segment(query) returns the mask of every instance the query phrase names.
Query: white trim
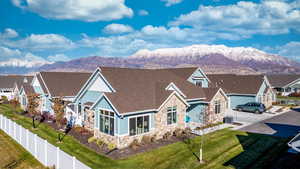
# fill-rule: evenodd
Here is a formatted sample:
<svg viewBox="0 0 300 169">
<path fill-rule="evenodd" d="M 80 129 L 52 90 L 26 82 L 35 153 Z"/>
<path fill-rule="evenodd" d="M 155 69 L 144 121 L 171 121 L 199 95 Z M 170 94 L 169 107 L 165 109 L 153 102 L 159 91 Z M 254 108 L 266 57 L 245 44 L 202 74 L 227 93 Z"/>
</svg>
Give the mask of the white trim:
<svg viewBox="0 0 300 169">
<path fill-rule="evenodd" d="M 205 98 L 194 98 L 192 99 L 186 99 L 186 101 L 198 101 L 199 99 L 199 101 L 207 99 Z"/>
<path fill-rule="evenodd" d="M 286 88 L 290 86 L 290 85 L 294 85 L 292 84 L 300 80 L 300 78 L 299 78 L 295 80 L 282 87 L 282 88 Z"/>
<path fill-rule="evenodd" d="M 203 75 L 205 79 L 207 79 L 209 83 L 211 82 L 204 72 L 200 67 L 196 67 L 198 68 L 192 73 L 193 74 L 189 76 L 188 79 L 191 77 L 194 78 L 192 76 L 196 71 L 200 71 Z"/>
<path fill-rule="evenodd" d="M 228 101 L 228 98 L 226 94 L 222 89 L 223 88 L 219 88 L 217 92 L 216 92 L 214 96 L 209 102 L 209 103 L 215 99 L 216 95 L 220 92 L 224 95 L 226 100 Z"/>
<path fill-rule="evenodd" d="M 121 116 L 128 115 L 136 114 L 150 112 L 157 111 L 157 109 L 146 109 L 148 110 L 143 110 L 132 112 L 128 112 L 121 114 Z"/>
<path fill-rule="evenodd" d="M 128 117 L 128 124 L 127 122 L 128 126 L 128 130 L 127 135 L 130 136 L 131 136 L 130 133 L 130 126 L 129 122 L 130 124 L 130 119 L 139 117 L 144 116 L 148 116 L 149 118 L 149 124 L 148 128 L 149 126 L 149 131 L 147 132 L 145 132 L 141 134 L 131 135 L 134 136 L 144 136 L 142 135 L 146 134 L 150 132 L 152 127 L 151 122 L 151 114 L 149 113 L 145 114 L 141 114 L 133 116 Z M 136 123 L 137 125 L 137 121 L 136 119 Z M 151 128 L 150 126 L 151 124 Z"/>
<path fill-rule="evenodd" d="M 157 110 L 160 111 L 161 109 L 167 102 L 174 94 L 180 98 L 189 108 L 190 105 L 184 100 L 186 99 L 182 98 L 182 96 L 175 91 L 171 93 L 168 97 L 161 105 Z"/>
<path fill-rule="evenodd" d="M 81 98 L 84 93 L 85 90 L 88 90 L 86 89 L 90 86 L 88 86 L 92 79 L 98 74 L 99 74 L 99 75 L 104 81 L 108 86 L 112 92 L 116 92 L 116 91 L 106 79 L 101 73 L 101 69 L 98 67 L 91 75 L 85 83 L 81 88 L 77 94 L 76 94 L 74 98 L 74 102 L 75 102 L 79 99 Z"/>
<path fill-rule="evenodd" d="M 176 85 L 172 82 L 164 89 L 167 90 L 171 90 L 168 88 L 173 87 L 174 87 L 176 91 L 180 94 L 185 98 L 186 98 L 186 96 Z"/>
<path fill-rule="evenodd" d="M 232 95 L 245 96 L 256 96 L 256 94 L 243 94 L 233 93 L 229 93 L 225 95 L 231 96 Z"/>
<path fill-rule="evenodd" d="M 103 96 L 105 98 L 112 107 L 115 112 L 120 116 L 121 116 L 117 109 L 116 109 L 112 103 L 104 93 L 102 93 L 95 103 L 90 107 L 91 110 L 94 109 L 94 108 L 102 98 Z"/>
<path fill-rule="evenodd" d="M 41 73 L 39 73 L 42 80 L 45 86 L 46 90 L 47 90 L 50 97 L 51 97 L 51 94 L 42 76 Z M 42 88 L 42 86 L 40 87 Z M 41 84 L 40 83 L 40 85 L 41 85 Z M 43 90 L 44 89 L 42 89 L 42 90 Z M 45 94 L 46 96 L 46 93 Z"/>
</svg>

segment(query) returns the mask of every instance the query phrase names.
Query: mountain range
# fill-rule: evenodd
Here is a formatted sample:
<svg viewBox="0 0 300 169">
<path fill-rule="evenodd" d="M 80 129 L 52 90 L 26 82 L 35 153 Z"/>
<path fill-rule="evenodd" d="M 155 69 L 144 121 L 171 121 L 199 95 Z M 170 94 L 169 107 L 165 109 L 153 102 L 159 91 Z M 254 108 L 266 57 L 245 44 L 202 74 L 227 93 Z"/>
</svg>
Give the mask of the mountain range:
<svg viewBox="0 0 300 169">
<path fill-rule="evenodd" d="M 132 55 L 127 57 L 102 57 L 98 56 L 86 57 L 65 62 L 57 62 L 52 64 L 44 65 L 35 69 L 35 71 L 94 71 L 96 67 L 101 66 L 123 67 L 144 68 L 153 68 L 176 67 L 199 66 L 208 73 L 232 73 L 245 74 L 268 73 L 300 73 L 300 63 L 293 61 L 281 56 L 267 53 L 257 49 L 249 47 L 229 47 L 222 45 L 194 45 L 180 48 L 167 48 L 152 50 L 143 49 L 138 51 Z"/>
</svg>

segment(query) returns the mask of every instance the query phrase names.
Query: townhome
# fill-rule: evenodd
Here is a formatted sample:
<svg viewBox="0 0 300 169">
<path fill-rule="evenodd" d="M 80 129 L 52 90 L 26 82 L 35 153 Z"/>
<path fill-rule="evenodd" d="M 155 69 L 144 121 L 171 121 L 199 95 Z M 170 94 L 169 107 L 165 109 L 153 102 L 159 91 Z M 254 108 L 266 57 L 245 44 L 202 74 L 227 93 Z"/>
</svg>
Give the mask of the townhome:
<svg viewBox="0 0 300 169">
<path fill-rule="evenodd" d="M 52 104 L 52 100 L 53 98 L 62 97 L 63 100 L 67 101 L 72 102 L 76 94 L 80 89 L 88 78 L 90 77 L 91 73 L 68 72 L 38 72 L 34 77 L 32 81 L 31 85 L 35 93 L 39 95 L 39 105 L 41 105 L 37 108 L 42 112 L 50 113 L 50 115 L 53 115 Z"/>
<path fill-rule="evenodd" d="M 279 74 L 275 75 L 266 75 L 268 78 L 272 87 L 277 93 L 278 94 L 285 96 L 287 96 L 292 93 L 299 93 L 300 91 L 300 74 L 290 75 L 292 74 Z"/>
<path fill-rule="evenodd" d="M 18 95 L 19 99 L 20 105 L 23 110 L 27 110 L 28 102 L 28 96 L 32 94 L 36 94 L 33 87 L 29 84 L 23 84 L 21 88 L 20 87 L 19 96 Z"/>
<path fill-rule="evenodd" d="M 17 97 L 18 93 L 20 88 L 18 88 L 21 84 L 26 83 L 30 83 L 32 79 L 32 76 L 28 76 L 14 75 L 4 75 L 0 76 L 0 97 L 3 96 L 5 96 L 10 100 L 16 97 Z"/>
<path fill-rule="evenodd" d="M 271 86 L 267 77 L 263 75 L 246 75 L 224 74 L 215 74 L 213 75 L 208 75 L 208 77 L 211 81 L 212 85 L 216 87 L 221 87 L 225 92 L 229 100 L 229 106 L 231 109 L 235 109 L 237 105 L 244 104 L 250 102 L 256 102 L 263 103 L 267 108 L 273 105 L 271 104 L 276 101 L 276 95 Z"/>
<path fill-rule="evenodd" d="M 195 127 L 205 125 L 205 119 L 211 122 L 217 122 L 222 121 L 228 104 L 226 95 L 221 88 L 209 88 L 209 80 L 200 68 L 149 69 L 112 68 L 108 67 L 99 67 L 90 77 L 78 93 L 74 100 L 74 104 L 77 120 L 82 120 L 82 125 L 93 132 L 95 136 L 102 139 L 107 142 L 115 144 L 119 149 L 127 146 L 135 139 L 140 139 L 144 136 L 154 136 L 161 139 L 165 133 L 173 131 L 178 128 L 183 129 L 187 127 Z M 209 113 L 209 117 L 204 118 L 204 116 Z"/>
</svg>

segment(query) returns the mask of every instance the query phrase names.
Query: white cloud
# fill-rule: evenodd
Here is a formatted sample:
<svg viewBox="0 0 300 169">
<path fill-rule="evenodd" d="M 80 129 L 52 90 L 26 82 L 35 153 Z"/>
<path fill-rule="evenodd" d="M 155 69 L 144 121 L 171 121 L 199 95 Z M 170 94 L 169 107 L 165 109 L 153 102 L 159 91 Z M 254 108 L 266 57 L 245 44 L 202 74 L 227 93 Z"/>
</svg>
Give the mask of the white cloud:
<svg viewBox="0 0 300 169">
<path fill-rule="evenodd" d="M 32 51 L 41 51 L 49 49 L 64 50 L 71 49 L 75 47 L 75 44 L 69 39 L 61 35 L 55 34 L 31 34 L 31 35 L 25 38 L 18 40 L 14 41 L 12 40 L 8 41 L 8 40 L 2 42 L 4 45 L 15 48 L 26 49 Z"/>
<path fill-rule="evenodd" d="M 149 12 L 145 10 L 139 10 L 138 14 L 141 16 L 144 16 L 149 15 Z"/>
<path fill-rule="evenodd" d="M 47 57 L 48 60 L 54 62 L 63 61 L 67 61 L 71 60 L 69 57 L 64 54 L 54 54 L 56 55 L 51 55 Z"/>
<path fill-rule="evenodd" d="M 14 5 L 21 8 L 38 14 L 43 17 L 48 18 L 55 19 L 59 19 L 78 20 L 90 22 L 101 21 L 108 21 L 113 20 L 120 19 L 124 17 L 133 17 L 133 11 L 125 5 L 125 0 L 12 0 Z"/>
<path fill-rule="evenodd" d="M 108 34 L 117 34 L 128 33 L 133 31 L 133 28 L 131 26 L 122 24 L 118 24 L 112 23 L 114 24 L 110 24 L 106 26 L 103 30 L 103 32 L 104 32 Z"/>
<path fill-rule="evenodd" d="M 0 46 L 0 61 L 3 60 L 5 60 L 11 57 L 18 57 L 22 55 L 20 54 L 22 54 L 20 50 L 16 49 L 11 49 L 6 47 Z"/>
<path fill-rule="evenodd" d="M 260 3 L 257 3 L 241 1 L 236 4 L 223 6 L 206 6 L 200 5 L 198 9 L 187 14 L 184 14 L 175 19 L 175 21 L 170 22 L 169 25 L 174 26 L 190 26 L 200 31 L 211 31 L 216 33 L 224 33 L 237 35 L 243 38 L 248 38 L 255 34 L 273 35 L 280 34 L 284 34 L 289 33 L 291 29 L 295 30 L 300 31 L 300 10 L 296 7 L 295 3 L 291 3 L 279 1 L 264 1 Z"/>
<path fill-rule="evenodd" d="M 288 58 L 300 61 L 300 42 L 293 41 L 291 42 L 290 42 L 280 47 L 277 47 L 279 51 L 278 52 L 279 55 L 288 57 Z"/>
<path fill-rule="evenodd" d="M 181 3 L 183 0 L 160 0 L 166 3 L 165 6 L 169 7 L 170 6 Z"/>
<path fill-rule="evenodd" d="M 10 28 L 7 28 L 3 31 L 5 32 L 0 33 L 0 38 L 3 39 L 10 38 L 14 38 L 18 36 L 18 34 L 15 30 Z"/>
</svg>

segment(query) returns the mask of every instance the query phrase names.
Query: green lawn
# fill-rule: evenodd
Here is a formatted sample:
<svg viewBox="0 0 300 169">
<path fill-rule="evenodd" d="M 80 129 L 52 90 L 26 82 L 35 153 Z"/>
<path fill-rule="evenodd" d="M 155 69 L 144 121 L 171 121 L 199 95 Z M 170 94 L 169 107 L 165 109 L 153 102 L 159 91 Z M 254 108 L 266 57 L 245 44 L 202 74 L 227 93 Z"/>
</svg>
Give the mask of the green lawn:
<svg viewBox="0 0 300 169">
<path fill-rule="evenodd" d="M 41 169 L 46 168 L 41 164 L 28 152 L 21 146 L 6 134 L 1 130 L 0 131 L 0 168 L 4 168 L 10 166 L 16 169 L 25 169 L 23 168 L 30 169 Z"/>
<path fill-rule="evenodd" d="M 295 97 L 283 96 L 279 96 L 278 94 L 277 98 L 280 99 L 293 100 L 300 100 L 300 97 Z"/>
<path fill-rule="evenodd" d="M 128 157 L 127 159 L 117 160 L 113 160 L 98 154 L 79 143 L 72 136 L 65 136 L 63 143 L 57 144 L 57 132 L 49 126 L 41 124 L 36 131 L 31 129 L 31 119 L 12 112 L 12 108 L 8 105 L 0 105 L 0 113 L 14 120 L 19 124 L 37 134 L 51 143 L 59 147 L 66 152 L 74 156 L 78 159 L 92 168 L 125 169 L 175 169 L 226 168 L 267 168 L 267 165 L 276 158 L 279 153 L 286 149 L 286 140 L 279 139 L 274 137 L 237 131 L 233 131 L 229 129 L 225 129 L 209 134 L 205 136 L 204 154 L 205 164 L 200 165 L 197 161 L 197 159 L 194 154 L 198 154 L 199 148 L 200 137 L 197 137 L 186 142 L 180 142 L 168 145 L 158 149 Z"/>
</svg>

